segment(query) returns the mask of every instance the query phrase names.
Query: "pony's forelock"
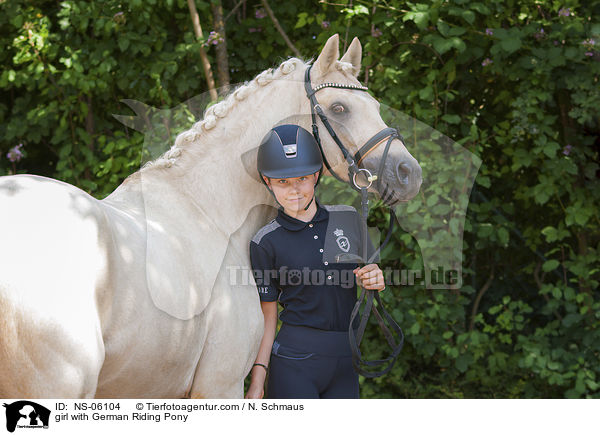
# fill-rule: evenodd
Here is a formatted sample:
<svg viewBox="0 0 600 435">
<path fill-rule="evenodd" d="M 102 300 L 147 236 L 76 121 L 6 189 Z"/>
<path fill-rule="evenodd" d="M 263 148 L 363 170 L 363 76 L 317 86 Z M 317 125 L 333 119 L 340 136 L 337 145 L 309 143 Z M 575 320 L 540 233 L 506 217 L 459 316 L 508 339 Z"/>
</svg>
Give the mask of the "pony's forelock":
<svg viewBox="0 0 600 435">
<path fill-rule="evenodd" d="M 356 71 L 356 69 L 352 63 L 348 62 L 337 61 L 335 64 L 336 69 L 344 73 L 350 74 L 351 75 L 355 75 Z"/>
</svg>

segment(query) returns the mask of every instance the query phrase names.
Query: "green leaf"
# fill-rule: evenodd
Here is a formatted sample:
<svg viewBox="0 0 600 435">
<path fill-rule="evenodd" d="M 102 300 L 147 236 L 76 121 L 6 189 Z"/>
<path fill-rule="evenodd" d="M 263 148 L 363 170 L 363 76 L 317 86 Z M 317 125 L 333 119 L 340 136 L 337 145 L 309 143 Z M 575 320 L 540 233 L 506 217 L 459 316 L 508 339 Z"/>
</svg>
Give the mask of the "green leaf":
<svg viewBox="0 0 600 435">
<path fill-rule="evenodd" d="M 488 176 L 478 175 L 476 179 L 477 184 L 478 184 L 484 187 L 488 188 L 491 186 L 491 182 L 489 177 Z"/>
<path fill-rule="evenodd" d="M 117 42 L 121 51 L 124 52 L 127 50 L 130 44 L 130 40 L 127 38 L 122 37 L 118 39 Z"/>
<path fill-rule="evenodd" d="M 478 2 L 470 3 L 469 7 L 479 13 L 483 15 L 488 15 L 491 13 L 489 8 L 483 4 Z"/>
<path fill-rule="evenodd" d="M 410 331 L 412 335 L 418 335 L 420 331 L 420 324 L 417 322 L 416 322 L 411 326 Z"/>
<path fill-rule="evenodd" d="M 452 48 L 453 46 L 452 40 L 438 37 L 434 40 L 433 45 L 434 49 L 440 54 L 443 54 Z"/>
<path fill-rule="evenodd" d="M 461 121 L 461 119 L 459 115 L 451 114 L 444 114 L 441 119 L 446 122 L 450 124 L 459 124 Z"/>
<path fill-rule="evenodd" d="M 555 299 L 559 299 L 562 297 L 562 293 L 561 289 L 557 287 L 553 287 L 552 290 L 552 294 Z"/>
<path fill-rule="evenodd" d="M 433 213 L 436 215 L 444 215 L 450 212 L 451 208 L 449 205 L 445 204 L 439 204 L 435 206 L 434 206 L 432 210 L 432 214 Z"/>
<path fill-rule="evenodd" d="M 19 28 L 23 25 L 24 16 L 20 14 L 15 16 L 10 19 L 10 22 L 14 27 Z"/>
<path fill-rule="evenodd" d="M 453 235 L 458 235 L 459 231 L 459 225 L 460 223 L 458 219 L 454 218 L 452 218 L 449 223 L 449 226 Z"/>
<path fill-rule="evenodd" d="M 419 91 L 419 97 L 423 100 L 427 101 L 431 101 L 433 98 L 433 90 L 432 86 L 427 86 L 425 87 Z"/>
<path fill-rule="evenodd" d="M 543 150 L 544 154 L 552 158 L 556 157 L 556 153 L 560 146 L 558 143 L 554 142 L 549 142 L 544 146 Z"/>
<path fill-rule="evenodd" d="M 466 369 L 467 371 L 470 360 L 470 356 L 467 354 L 460 354 L 456 360 L 455 365 L 458 370 L 462 373 L 466 372 Z"/>
<path fill-rule="evenodd" d="M 449 32 L 450 28 L 446 23 L 440 20 L 441 21 L 438 21 L 436 26 L 438 30 L 442 36 L 447 37 Z"/>
<path fill-rule="evenodd" d="M 363 14 L 368 15 L 369 13 L 369 11 L 366 6 L 362 5 L 358 5 L 354 7 L 354 10 L 356 14 Z"/>
<path fill-rule="evenodd" d="M 295 26 L 296 30 L 298 28 L 300 28 L 306 25 L 307 21 L 308 14 L 304 12 L 298 14 L 298 20 Z"/>
<path fill-rule="evenodd" d="M 543 264 L 542 268 L 544 272 L 549 272 L 557 268 L 560 264 L 560 263 L 558 260 L 552 259 L 547 261 Z"/>
<path fill-rule="evenodd" d="M 367 15 L 369 14 L 369 10 L 363 5 L 357 5 L 352 8 L 352 9 L 348 8 L 342 9 L 342 13 L 346 14 L 347 18 L 351 18 L 356 15 Z"/>
<path fill-rule="evenodd" d="M 553 242 L 557 240 L 557 229 L 551 226 L 548 226 L 543 229 L 542 229 L 541 233 L 545 236 L 547 242 Z"/>
<path fill-rule="evenodd" d="M 468 10 L 466 10 L 462 12 L 462 16 L 468 23 L 472 25 L 474 23 L 475 19 L 475 15 L 472 11 Z"/>
<path fill-rule="evenodd" d="M 418 12 L 407 12 L 403 17 L 402 21 L 413 21 L 417 27 L 421 30 L 425 30 L 429 22 L 429 13 L 420 11 Z"/>
<path fill-rule="evenodd" d="M 508 246 L 509 236 L 509 235 L 508 231 L 504 228 L 500 228 L 498 231 L 498 237 L 500 242 L 504 247 Z"/>
<path fill-rule="evenodd" d="M 426 204 L 429 207 L 431 207 L 435 205 L 439 199 L 439 196 L 435 194 L 431 195 L 432 196 L 427 197 Z"/>
<path fill-rule="evenodd" d="M 510 54 L 520 49 L 521 47 L 521 42 L 520 38 L 515 36 L 512 36 L 507 38 L 500 41 L 500 45 L 504 50 Z"/>
<path fill-rule="evenodd" d="M 413 20 L 417 26 L 420 30 L 424 30 L 427 26 L 429 21 L 429 13 L 427 12 L 415 12 Z"/>
<path fill-rule="evenodd" d="M 447 84 L 449 84 L 453 83 L 456 77 L 456 68 L 454 67 L 448 71 L 447 80 Z"/>
<path fill-rule="evenodd" d="M 466 33 L 467 31 L 467 29 L 463 27 L 457 26 L 459 27 L 452 27 L 448 33 L 449 36 L 460 36 Z"/>
</svg>

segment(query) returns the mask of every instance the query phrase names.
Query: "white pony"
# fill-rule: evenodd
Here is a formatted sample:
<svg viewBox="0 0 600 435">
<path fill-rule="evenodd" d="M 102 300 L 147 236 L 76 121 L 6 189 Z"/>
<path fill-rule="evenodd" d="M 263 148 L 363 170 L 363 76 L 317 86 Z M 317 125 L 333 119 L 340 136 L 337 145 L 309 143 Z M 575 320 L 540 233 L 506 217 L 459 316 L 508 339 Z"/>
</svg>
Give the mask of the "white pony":
<svg viewBox="0 0 600 435">
<path fill-rule="evenodd" d="M 243 398 L 243 381 L 254 361 L 263 331 L 263 319 L 254 282 L 232 283 L 230 270 L 249 267 L 248 241 L 272 214 L 273 208 L 255 205 L 273 203 L 266 189 L 247 168 L 256 168 L 254 151 L 267 131 L 283 119 L 311 113 L 302 80 L 308 64 L 292 57 L 274 70 L 267 70 L 206 111 L 204 119 L 179 136 L 168 152 L 129 177 L 105 200 L 97 200 L 74 186 L 30 174 L 0 178 L 0 397 L 99 398 L 115 397 L 212 398 Z M 378 112 L 379 104 L 365 91 L 329 88 L 319 91 L 319 103 L 340 128 L 339 137 L 353 151 L 385 126 Z M 337 34 L 329 39 L 311 70 L 312 85 L 329 82 L 358 84 L 362 48 L 356 38 L 340 61 Z M 407 200 L 416 194 L 420 185 L 420 167 L 398 139 L 394 141 L 386 162 L 384 183 L 395 191 L 393 200 Z M 339 174 L 345 173 L 345 163 L 335 144 L 320 123 L 324 151 Z M 362 164 L 377 169 L 382 151 L 376 148 Z M 343 115 L 329 109 L 336 104 L 346 107 Z M 305 115 L 301 123 L 311 131 Z M 418 169 L 409 174 L 406 168 L 411 165 Z"/>
</svg>

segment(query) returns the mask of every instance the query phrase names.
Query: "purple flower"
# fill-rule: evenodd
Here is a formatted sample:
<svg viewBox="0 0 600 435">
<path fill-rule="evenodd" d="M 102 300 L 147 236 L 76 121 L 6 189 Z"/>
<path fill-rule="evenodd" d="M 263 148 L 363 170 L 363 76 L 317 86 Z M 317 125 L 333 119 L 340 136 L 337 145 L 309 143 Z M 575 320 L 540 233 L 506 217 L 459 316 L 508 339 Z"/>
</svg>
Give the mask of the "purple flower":
<svg viewBox="0 0 600 435">
<path fill-rule="evenodd" d="M 371 34 L 372 37 L 377 38 L 383 35 L 382 31 L 378 28 L 376 27 L 372 29 Z"/>
<path fill-rule="evenodd" d="M 545 32 L 543 28 L 541 28 L 538 32 L 534 34 L 534 37 L 538 40 L 543 39 L 541 38 L 545 37 Z"/>
<path fill-rule="evenodd" d="M 120 24 L 124 24 L 126 22 L 126 18 L 124 14 L 125 13 L 121 11 L 119 12 L 118 12 L 113 15 L 113 19 L 116 23 Z"/>
<path fill-rule="evenodd" d="M 559 42 L 560 41 L 557 40 L 553 41 L 553 44 L 556 46 L 560 45 L 559 44 Z"/>
<path fill-rule="evenodd" d="M 493 35 L 493 30 L 489 28 L 486 28 L 486 32 L 485 30 L 486 35 L 491 36 Z"/>
<path fill-rule="evenodd" d="M 323 21 L 321 24 L 322 28 L 327 29 L 330 27 L 330 22 L 328 21 Z"/>
<path fill-rule="evenodd" d="M 482 66 L 485 67 L 489 65 L 494 62 L 489 58 L 487 58 L 482 62 Z"/>
<path fill-rule="evenodd" d="M 565 146 L 563 150 L 563 154 L 565 155 L 569 155 L 573 147 L 569 144 Z"/>
<path fill-rule="evenodd" d="M 582 40 L 582 44 L 587 48 L 590 49 L 595 46 L 595 41 L 593 38 L 589 38 L 583 41 Z"/>
<path fill-rule="evenodd" d="M 22 153 L 21 149 L 24 145 L 22 143 L 10 149 L 6 156 L 13 163 L 19 162 L 23 157 L 23 153 Z"/>
<path fill-rule="evenodd" d="M 262 19 L 266 17 L 266 13 L 264 9 L 262 8 L 255 10 L 255 18 L 260 19 Z"/>
<path fill-rule="evenodd" d="M 262 31 L 262 28 L 260 27 L 256 28 L 250 28 L 247 30 L 251 33 L 260 32 Z"/>
<path fill-rule="evenodd" d="M 590 57 L 594 56 L 594 53 L 592 52 L 587 52 L 586 51 L 585 56 L 589 56 Z"/>
<path fill-rule="evenodd" d="M 224 38 L 217 32 L 213 31 L 211 31 L 207 40 L 204 44 L 204 46 L 213 45 L 217 45 L 220 43 L 224 42 Z"/>
<path fill-rule="evenodd" d="M 558 13 L 559 16 L 563 16 L 566 17 L 570 16 L 570 8 L 561 8 Z"/>
</svg>

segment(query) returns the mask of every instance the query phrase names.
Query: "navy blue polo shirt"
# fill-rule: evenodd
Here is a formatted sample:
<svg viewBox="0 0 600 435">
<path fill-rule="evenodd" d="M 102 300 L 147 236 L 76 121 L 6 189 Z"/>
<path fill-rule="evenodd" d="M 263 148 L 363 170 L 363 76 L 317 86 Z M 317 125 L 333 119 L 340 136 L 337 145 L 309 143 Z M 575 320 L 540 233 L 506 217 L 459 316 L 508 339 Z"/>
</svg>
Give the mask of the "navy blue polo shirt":
<svg viewBox="0 0 600 435">
<path fill-rule="evenodd" d="M 277 217 L 258 231 L 250 243 L 250 255 L 254 276 L 261 301 L 278 301 L 283 307 L 279 317 L 282 322 L 292 325 L 298 325 L 333 331 L 348 331 L 351 313 L 357 300 L 356 278 L 352 271 L 360 265 L 356 256 L 361 256 L 361 217 L 353 207 L 343 205 L 323 206 L 316 200 L 317 212 L 310 222 L 304 222 L 287 215 L 280 207 Z M 374 250 L 369 240 L 368 251 L 369 257 Z"/>
</svg>

